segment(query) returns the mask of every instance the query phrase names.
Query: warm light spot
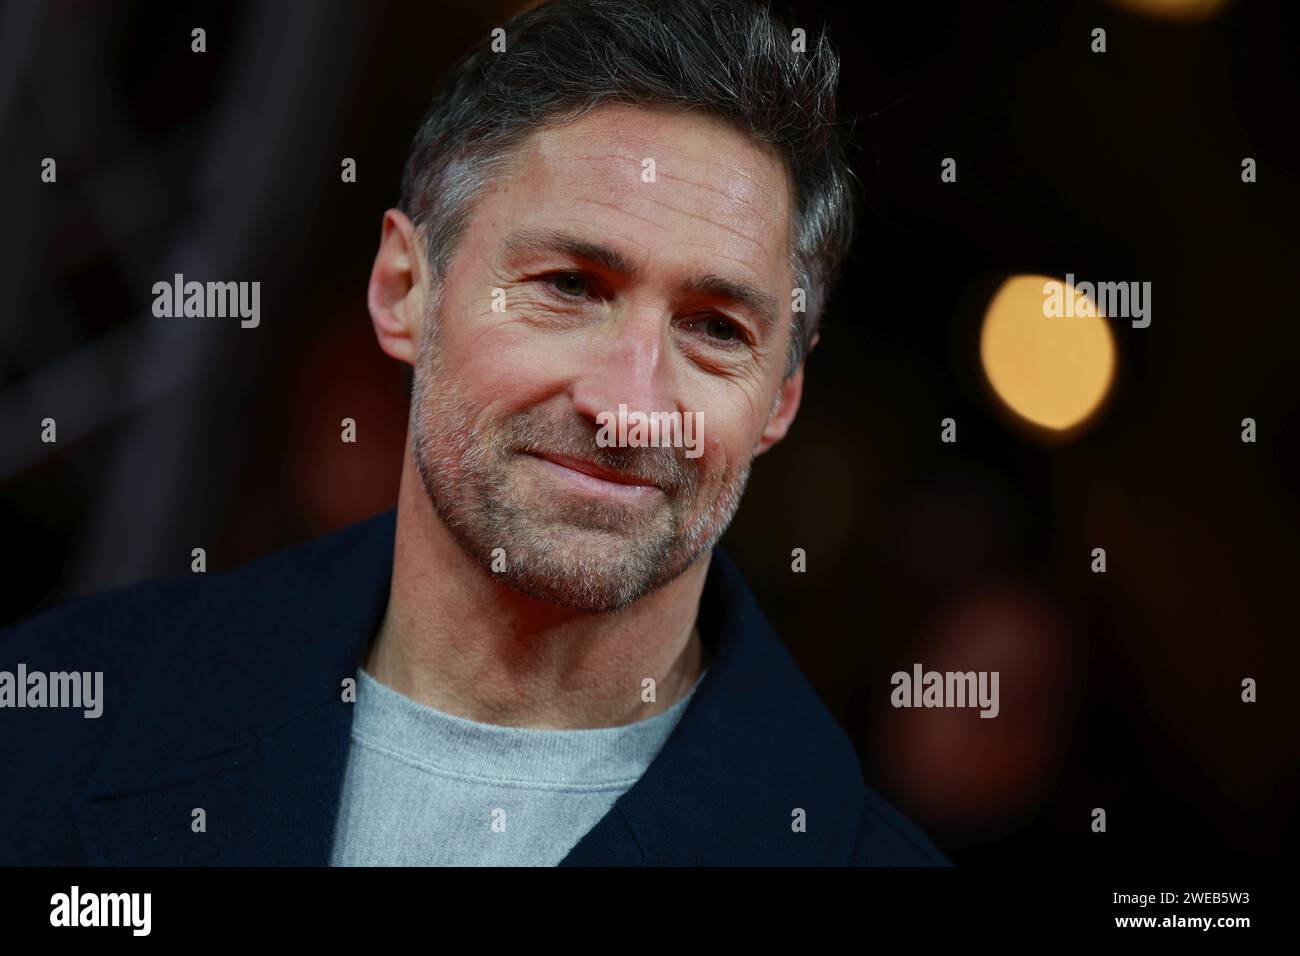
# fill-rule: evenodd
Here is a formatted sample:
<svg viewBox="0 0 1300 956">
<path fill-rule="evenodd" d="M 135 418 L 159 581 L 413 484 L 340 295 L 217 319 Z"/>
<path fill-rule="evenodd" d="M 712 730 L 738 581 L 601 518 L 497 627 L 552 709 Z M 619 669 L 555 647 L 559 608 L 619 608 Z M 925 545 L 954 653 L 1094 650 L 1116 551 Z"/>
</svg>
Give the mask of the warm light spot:
<svg viewBox="0 0 1300 956">
<path fill-rule="evenodd" d="M 1203 22 L 1219 14 L 1227 7 L 1229 0 L 1110 0 L 1114 5 L 1125 9 L 1133 13 L 1154 19 L 1175 20 L 1189 22 Z"/>
<path fill-rule="evenodd" d="M 1115 369 L 1115 343 L 1106 318 L 1099 315 L 1078 315 L 1082 312 L 1098 312 L 1097 306 L 1058 279 L 1049 276 L 1025 275 L 1008 278 L 993 296 L 986 311 L 980 337 L 980 356 L 988 381 L 999 398 L 1017 415 L 1031 423 L 1057 432 L 1073 428 L 1087 420 L 1100 406 L 1112 382 Z M 1045 304 L 1050 296 L 1044 290 L 1047 283 L 1056 283 L 1075 304 L 1065 315 L 1048 315 Z"/>
</svg>

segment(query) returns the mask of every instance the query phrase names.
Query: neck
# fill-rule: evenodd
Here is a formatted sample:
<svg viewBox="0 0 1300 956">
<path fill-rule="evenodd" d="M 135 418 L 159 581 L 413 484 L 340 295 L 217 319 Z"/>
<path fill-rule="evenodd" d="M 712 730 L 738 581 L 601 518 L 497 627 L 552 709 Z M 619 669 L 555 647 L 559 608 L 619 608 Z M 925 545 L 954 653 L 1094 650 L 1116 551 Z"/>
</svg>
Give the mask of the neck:
<svg viewBox="0 0 1300 956">
<path fill-rule="evenodd" d="M 401 478 L 391 587 L 387 610 L 364 668 L 380 682 L 425 705 L 469 720 L 518 727 L 569 729 L 615 726 L 648 718 L 670 707 L 689 691 L 703 670 L 705 653 L 695 621 L 711 552 L 706 552 L 681 575 L 618 613 L 592 613 L 572 610 L 532 598 L 496 580 L 463 551 L 429 501 L 408 453 Z M 655 681 L 655 701 L 643 701 L 643 680 Z"/>
</svg>

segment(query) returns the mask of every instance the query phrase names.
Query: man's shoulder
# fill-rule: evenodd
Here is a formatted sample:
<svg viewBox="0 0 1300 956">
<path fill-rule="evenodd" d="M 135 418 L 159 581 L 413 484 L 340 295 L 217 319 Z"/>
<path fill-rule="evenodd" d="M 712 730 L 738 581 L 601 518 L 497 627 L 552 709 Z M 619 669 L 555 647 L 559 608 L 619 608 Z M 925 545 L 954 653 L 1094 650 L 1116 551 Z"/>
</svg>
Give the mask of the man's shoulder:
<svg viewBox="0 0 1300 956">
<path fill-rule="evenodd" d="M 814 805 L 832 821 L 827 842 L 816 855 L 824 861 L 849 865 L 901 865 L 926 866 L 951 865 L 924 832 L 867 782 L 857 750 L 848 734 L 802 670 L 787 645 L 768 622 L 740 570 L 721 547 L 714 551 L 712 598 L 727 609 L 720 625 L 724 632 L 723 652 L 714 665 L 727 669 L 711 695 L 729 727 L 727 745 L 744 753 L 745 766 L 756 768 L 752 785 L 771 791 L 778 799 L 799 799 L 792 806 Z"/>
<path fill-rule="evenodd" d="M 200 580 L 177 578 L 139 584 L 72 600 L 0 631 L 0 679 L 8 685 L 0 718 L 0 787 L 0 816 L 24 821 L 23 829 L 0 832 L 0 864 L 77 864 L 82 860 L 69 800 L 93 774 L 143 676 L 151 671 L 159 653 L 165 652 L 171 637 L 204 602 L 206 589 Z"/>
<path fill-rule="evenodd" d="M 158 644 L 187 626 L 204 608 L 211 594 L 210 583 L 200 575 L 157 579 L 76 598 L 40 612 L 0 630 L 0 669 L 12 670 L 17 663 L 23 663 L 29 672 L 68 669 L 83 671 L 103 670 L 107 665 L 128 674 L 139 672 L 132 662 L 152 656 Z"/>
<path fill-rule="evenodd" d="M 291 617 L 302 608 L 318 609 L 330 600 L 340 600 L 340 577 L 348 579 L 348 560 L 376 563 L 390 548 L 394 513 L 390 511 L 249 561 L 225 573 L 195 573 L 165 577 L 73 599 L 0 629 L 0 671 L 12 672 L 21 663 L 28 674 L 73 671 L 113 675 L 108 700 L 118 703 L 157 673 L 157 662 L 191 651 L 203 654 L 203 640 L 219 639 L 226 644 L 247 641 L 251 651 L 265 650 L 267 640 L 276 641 L 284 631 L 273 624 L 278 616 Z M 378 583 L 366 579 L 365 588 L 377 591 Z"/>
<path fill-rule="evenodd" d="M 925 833 L 867 780 L 861 759 L 850 737 L 791 657 L 788 664 L 791 670 L 784 696 L 789 713 L 803 732 L 777 744 L 787 765 L 804 774 L 805 780 L 818 780 L 840 801 L 843 811 L 838 816 L 837 861 L 852 866 L 948 866 L 952 864 Z"/>
<path fill-rule="evenodd" d="M 178 722 L 167 739 L 246 717 L 252 721 L 271 713 L 276 702 L 295 689 L 285 684 L 286 674 L 306 674 L 314 655 L 331 667 L 328 627 L 352 611 L 369 620 L 374 602 L 382 599 L 384 567 L 360 574 L 359 567 L 381 565 L 391 542 L 391 512 L 258 558 L 225 573 L 197 573 L 157 579 L 71 600 L 0 630 L 0 677 L 13 694 L 0 717 L 0 777 L 12 785 L 0 788 L 0 815 L 22 812 L 28 824 L 24 834 L 0 833 L 0 862 L 77 862 L 79 852 L 69 806 L 85 790 L 107 754 L 148 754 L 170 718 Z M 92 707 L 67 705 L 69 698 L 84 705 L 89 693 L 96 694 Z M 230 688 L 238 688 L 239 707 L 231 706 Z"/>
<path fill-rule="evenodd" d="M 167 576 L 71 599 L 0 629 L 0 667 L 20 653 L 33 659 L 78 658 L 82 670 L 97 661 L 111 660 L 118 665 L 135 655 L 149 655 L 158 651 L 157 643 L 179 640 L 221 604 L 257 593 L 289 592 L 294 586 L 320 579 L 333 562 L 356 546 L 358 539 L 380 532 L 394 519 L 391 511 L 258 557 L 224 573 L 196 573 Z"/>
<path fill-rule="evenodd" d="M 784 762 L 807 780 L 817 780 L 837 797 L 843 809 L 839 825 L 838 852 L 849 851 L 839 862 L 856 866 L 951 866 L 950 862 L 927 835 L 867 780 L 859 754 L 848 734 L 779 640 L 788 663 L 781 699 L 790 718 L 789 726 L 801 728 L 799 734 L 772 741 L 773 754 L 780 753 Z"/>
</svg>

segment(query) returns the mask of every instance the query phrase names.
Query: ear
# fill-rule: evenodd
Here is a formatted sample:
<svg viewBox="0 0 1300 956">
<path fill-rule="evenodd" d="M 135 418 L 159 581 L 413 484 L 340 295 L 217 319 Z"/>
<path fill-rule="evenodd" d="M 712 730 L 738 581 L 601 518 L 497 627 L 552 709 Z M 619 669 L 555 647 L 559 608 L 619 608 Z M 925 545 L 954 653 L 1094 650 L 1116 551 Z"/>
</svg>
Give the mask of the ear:
<svg viewBox="0 0 1300 956">
<path fill-rule="evenodd" d="M 418 339 L 424 314 L 426 287 L 426 274 L 417 231 L 410 219 L 398 209 L 388 209 L 384 215 L 380 244 L 373 265 L 368 287 L 367 302 L 376 336 L 381 348 L 387 355 L 411 365 L 415 364 L 418 354 Z"/>
<path fill-rule="evenodd" d="M 793 375 L 783 381 L 774 401 L 773 408 L 755 451 L 755 456 L 760 455 L 784 438 L 797 413 L 801 402 L 804 366 L 802 361 Z M 809 354 L 819 341 L 819 333 L 815 333 L 808 350 Z"/>
<path fill-rule="evenodd" d="M 795 374 L 784 380 L 775 398 L 772 411 L 755 450 L 755 456 L 762 454 L 784 437 L 795 417 L 801 401 L 803 377 L 803 364 L 801 363 Z"/>
</svg>

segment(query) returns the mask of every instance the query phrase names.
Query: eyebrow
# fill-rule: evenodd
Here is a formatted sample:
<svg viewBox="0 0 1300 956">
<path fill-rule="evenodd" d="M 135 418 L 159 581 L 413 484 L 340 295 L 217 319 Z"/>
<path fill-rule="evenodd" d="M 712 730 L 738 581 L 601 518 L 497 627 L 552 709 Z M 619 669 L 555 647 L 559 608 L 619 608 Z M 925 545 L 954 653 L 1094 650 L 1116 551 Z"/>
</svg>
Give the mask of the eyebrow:
<svg viewBox="0 0 1300 956">
<path fill-rule="evenodd" d="M 601 269 L 635 280 L 643 277 L 643 272 L 630 258 L 614 248 L 556 229 L 516 231 L 505 240 L 504 248 L 508 257 L 549 252 L 563 254 L 592 263 Z M 776 327 L 779 315 L 779 304 L 776 298 L 751 284 L 726 278 L 710 272 L 692 278 L 683 284 L 683 290 L 692 294 L 731 301 L 754 314 L 765 332 L 770 332 Z"/>
</svg>

